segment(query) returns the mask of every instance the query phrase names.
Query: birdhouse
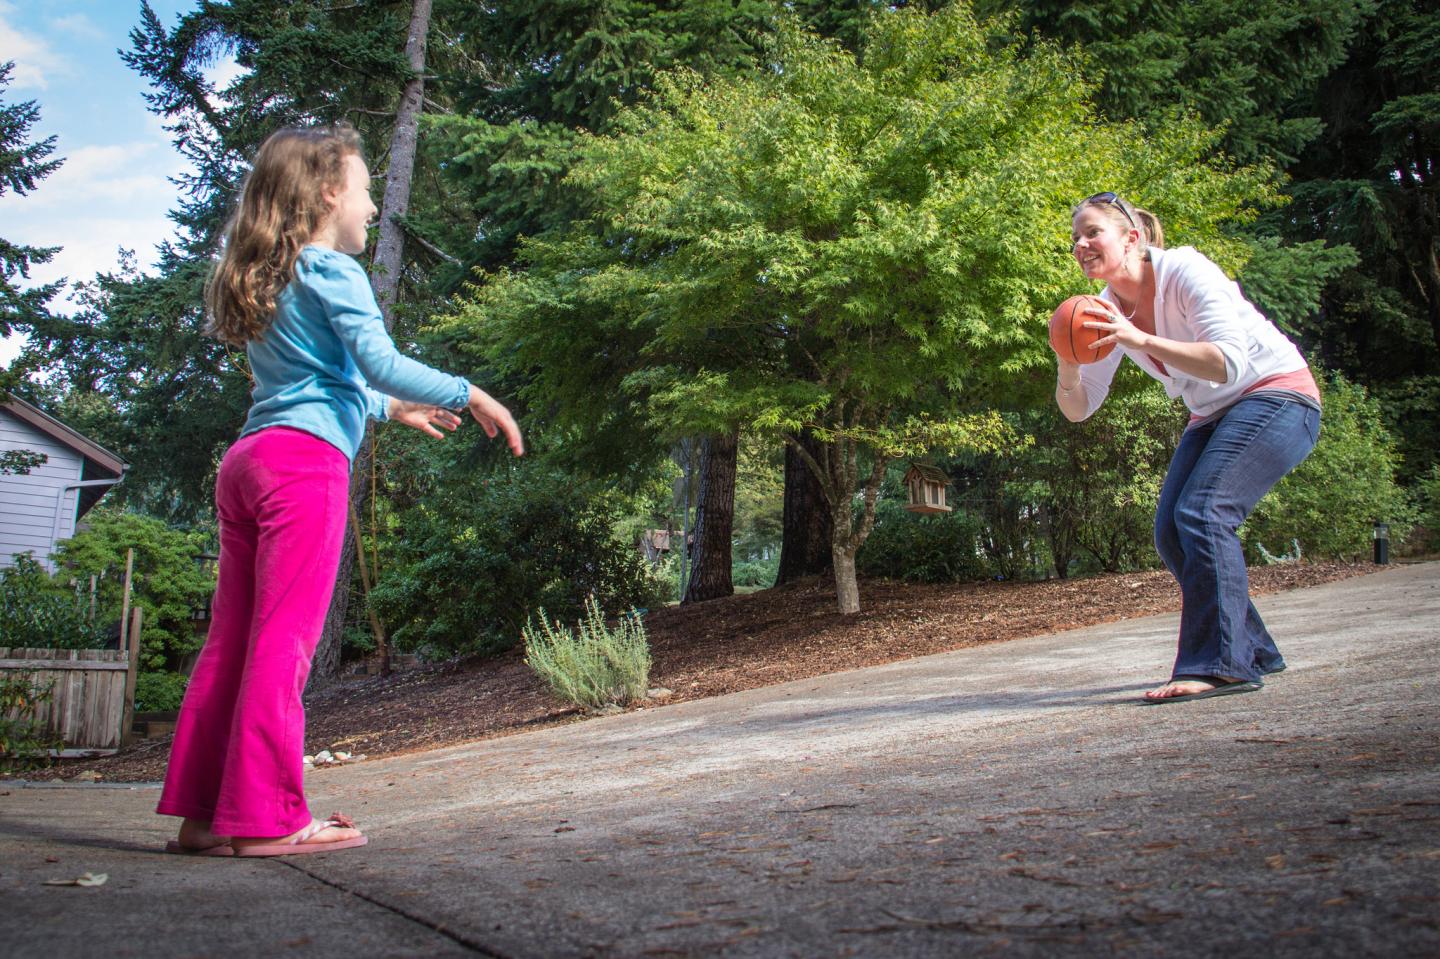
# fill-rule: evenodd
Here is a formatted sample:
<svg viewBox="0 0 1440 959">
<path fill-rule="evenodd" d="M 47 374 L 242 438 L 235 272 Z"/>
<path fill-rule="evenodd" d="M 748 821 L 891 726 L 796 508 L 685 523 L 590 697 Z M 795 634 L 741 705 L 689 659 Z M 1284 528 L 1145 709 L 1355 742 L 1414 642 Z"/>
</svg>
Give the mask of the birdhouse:
<svg viewBox="0 0 1440 959">
<path fill-rule="evenodd" d="M 946 488 L 948 484 L 948 476 L 935 466 L 912 464 L 904 478 L 907 491 L 907 500 L 906 509 L 919 513 L 949 512 L 952 508 L 946 504 Z"/>
</svg>

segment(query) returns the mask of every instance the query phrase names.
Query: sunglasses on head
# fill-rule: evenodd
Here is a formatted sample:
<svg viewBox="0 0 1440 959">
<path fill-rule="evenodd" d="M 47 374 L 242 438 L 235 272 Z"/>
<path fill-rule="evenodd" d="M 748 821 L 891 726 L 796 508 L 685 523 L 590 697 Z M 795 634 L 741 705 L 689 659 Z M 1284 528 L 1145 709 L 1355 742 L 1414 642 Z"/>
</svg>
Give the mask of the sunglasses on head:
<svg viewBox="0 0 1440 959">
<path fill-rule="evenodd" d="M 1115 192 L 1107 191 L 1092 195 L 1084 200 L 1081 205 L 1100 203 L 1113 205 L 1120 210 L 1132 227 L 1138 228 L 1126 205 Z"/>
</svg>

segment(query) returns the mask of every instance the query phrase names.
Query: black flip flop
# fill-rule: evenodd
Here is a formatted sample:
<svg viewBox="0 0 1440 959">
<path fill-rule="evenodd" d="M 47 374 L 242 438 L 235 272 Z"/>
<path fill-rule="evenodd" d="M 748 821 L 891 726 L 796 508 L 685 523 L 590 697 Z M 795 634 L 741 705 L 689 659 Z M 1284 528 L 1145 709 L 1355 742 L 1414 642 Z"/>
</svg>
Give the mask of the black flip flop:
<svg viewBox="0 0 1440 959">
<path fill-rule="evenodd" d="M 1190 701 L 1218 696 L 1258 691 L 1263 688 L 1263 683 L 1255 680 L 1244 680 L 1224 681 L 1213 676 L 1173 676 L 1171 682 L 1190 681 L 1216 683 L 1214 687 L 1204 691 L 1161 698 L 1143 698 L 1142 703 L 1146 705 L 1156 705 Z"/>
</svg>

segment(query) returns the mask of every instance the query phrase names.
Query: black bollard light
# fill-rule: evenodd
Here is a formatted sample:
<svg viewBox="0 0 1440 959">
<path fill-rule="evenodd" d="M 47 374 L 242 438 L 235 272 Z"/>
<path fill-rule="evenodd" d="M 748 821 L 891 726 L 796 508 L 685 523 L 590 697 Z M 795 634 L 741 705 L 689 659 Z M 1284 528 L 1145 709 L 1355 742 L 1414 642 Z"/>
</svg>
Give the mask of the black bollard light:
<svg viewBox="0 0 1440 959">
<path fill-rule="evenodd" d="M 1377 520 L 1374 524 L 1374 563 L 1378 565 L 1388 565 L 1389 528 L 1387 523 Z"/>
</svg>

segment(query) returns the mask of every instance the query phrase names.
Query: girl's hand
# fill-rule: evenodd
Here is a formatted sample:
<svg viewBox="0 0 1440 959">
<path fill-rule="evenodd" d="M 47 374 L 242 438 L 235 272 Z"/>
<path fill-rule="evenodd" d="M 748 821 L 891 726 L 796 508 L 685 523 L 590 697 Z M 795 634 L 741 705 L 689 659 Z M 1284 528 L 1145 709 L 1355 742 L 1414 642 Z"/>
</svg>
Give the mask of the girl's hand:
<svg viewBox="0 0 1440 959">
<path fill-rule="evenodd" d="M 392 397 L 387 412 L 387 419 L 405 424 L 435 438 L 444 438 L 437 426 L 452 432 L 457 429 L 461 421 L 459 416 L 452 411 L 441 407 L 400 400 Z"/>
<path fill-rule="evenodd" d="M 1114 305 L 1107 302 L 1105 308 L 1090 307 L 1083 311 L 1087 315 L 1095 316 L 1097 319 L 1086 321 L 1083 325 L 1087 328 L 1099 330 L 1109 334 L 1093 342 L 1093 347 L 1099 348 L 1120 343 L 1128 349 L 1144 351 L 1152 336 L 1144 332 L 1123 316 Z"/>
<path fill-rule="evenodd" d="M 517 425 L 507 408 L 479 388 L 472 385 L 467 408 L 489 437 L 493 438 L 503 432 L 509 447 L 514 455 L 521 456 L 524 452 L 523 442 Z"/>
</svg>

